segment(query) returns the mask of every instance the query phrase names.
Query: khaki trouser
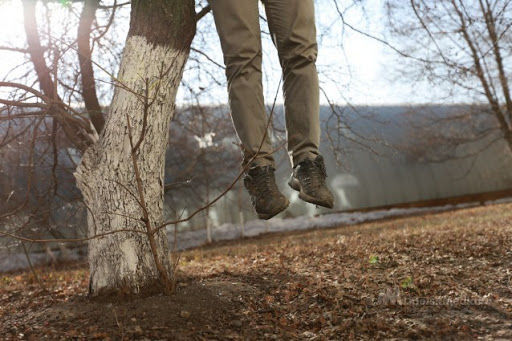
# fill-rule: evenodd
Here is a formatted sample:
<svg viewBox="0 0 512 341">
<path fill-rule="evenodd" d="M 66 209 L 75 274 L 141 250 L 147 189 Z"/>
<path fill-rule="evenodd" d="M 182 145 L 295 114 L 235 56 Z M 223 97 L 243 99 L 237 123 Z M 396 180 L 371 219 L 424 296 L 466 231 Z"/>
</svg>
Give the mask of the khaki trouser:
<svg viewBox="0 0 512 341">
<path fill-rule="evenodd" d="M 288 145 L 288 150 L 294 166 L 305 159 L 317 157 L 320 138 L 319 111 L 319 91 L 318 76 L 315 64 L 317 53 L 316 33 L 313 0 L 262 0 L 265 6 L 270 33 L 277 48 L 283 73 L 283 87 Z M 262 86 L 262 60 L 261 37 L 259 22 L 258 0 L 210 0 L 211 5 L 224 56 L 228 84 L 229 102 L 236 131 L 241 141 L 245 165 L 255 155 L 251 166 L 259 166 L 274 165 L 273 148 L 268 135 L 262 143 L 267 125 L 267 118 L 264 102 Z"/>
</svg>

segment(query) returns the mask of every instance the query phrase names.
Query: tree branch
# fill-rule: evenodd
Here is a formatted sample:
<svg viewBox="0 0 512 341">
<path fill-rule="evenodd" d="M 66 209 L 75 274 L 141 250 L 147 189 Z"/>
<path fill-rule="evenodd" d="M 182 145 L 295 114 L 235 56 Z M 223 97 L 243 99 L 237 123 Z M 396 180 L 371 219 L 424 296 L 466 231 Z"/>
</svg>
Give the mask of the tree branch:
<svg viewBox="0 0 512 341">
<path fill-rule="evenodd" d="M 99 4 L 99 0 L 85 0 L 81 14 L 77 33 L 78 55 L 82 85 L 82 92 L 85 106 L 90 117 L 92 123 L 98 133 L 103 129 L 105 122 L 101 107 L 97 96 L 92 59 L 90 43 L 90 38 L 92 30 L 92 24 L 95 17 L 96 10 Z"/>
</svg>

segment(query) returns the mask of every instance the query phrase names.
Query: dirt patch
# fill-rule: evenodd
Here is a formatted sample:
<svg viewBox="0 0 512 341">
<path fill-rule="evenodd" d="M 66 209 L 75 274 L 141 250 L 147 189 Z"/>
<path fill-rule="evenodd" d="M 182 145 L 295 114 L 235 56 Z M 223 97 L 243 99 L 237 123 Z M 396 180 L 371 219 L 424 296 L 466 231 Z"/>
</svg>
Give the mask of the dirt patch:
<svg viewBox="0 0 512 341">
<path fill-rule="evenodd" d="M 123 302 L 90 300 L 84 294 L 67 297 L 63 300 L 59 297 L 52 298 L 41 291 L 29 292 L 32 298 L 43 296 L 41 309 L 31 306 L 29 311 L 25 310 L 20 295 L 13 293 L 8 296 L 3 295 L 3 303 L 9 302 L 15 306 L 21 303 L 10 316 L 2 321 L 3 338 L 22 338 L 38 340 L 42 335 L 47 337 L 115 339 L 134 339 L 148 337 L 155 339 L 223 338 L 230 335 L 243 335 L 245 324 L 239 313 L 243 305 L 240 295 L 254 295 L 256 290 L 240 282 L 212 280 L 198 283 L 181 282 L 175 295 L 170 297 L 161 295 L 143 298 L 133 298 Z"/>
<path fill-rule="evenodd" d="M 59 270 L 39 269 L 41 280 L 50 293 L 44 293 L 29 273 L 11 274 L 1 278 L 0 295 L 0 328 L 5 339 L 59 339 L 288 339 L 433 338 L 437 339 L 486 338 L 512 339 L 512 204 L 506 204 L 327 230 L 312 231 L 244 241 L 227 245 L 187 251 L 183 254 L 178 291 L 173 297 L 156 296 L 121 302 L 93 302 L 85 297 L 88 274 L 85 269 Z"/>
</svg>

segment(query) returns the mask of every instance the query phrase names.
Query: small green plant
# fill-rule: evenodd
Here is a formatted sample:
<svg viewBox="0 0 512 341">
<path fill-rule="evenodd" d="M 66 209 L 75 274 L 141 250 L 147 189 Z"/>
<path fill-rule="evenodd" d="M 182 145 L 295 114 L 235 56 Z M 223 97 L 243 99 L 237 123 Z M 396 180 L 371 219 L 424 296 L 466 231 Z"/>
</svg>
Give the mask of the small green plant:
<svg viewBox="0 0 512 341">
<path fill-rule="evenodd" d="M 402 281 L 401 286 L 404 289 L 410 288 L 415 286 L 414 285 L 413 280 L 411 276 L 408 276 L 407 278 Z"/>
<path fill-rule="evenodd" d="M 67 8 L 71 7 L 71 0 L 60 0 L 60 4 L 65 7 L 69 7 Z"/>
<path fill-rule="evenodd" d="M 369 263 L 372 264 L 376 264 L 380 261 L 379 260 L 378 256 L 374 255 L 373 255 L 369 257 Z"/>
</svg>

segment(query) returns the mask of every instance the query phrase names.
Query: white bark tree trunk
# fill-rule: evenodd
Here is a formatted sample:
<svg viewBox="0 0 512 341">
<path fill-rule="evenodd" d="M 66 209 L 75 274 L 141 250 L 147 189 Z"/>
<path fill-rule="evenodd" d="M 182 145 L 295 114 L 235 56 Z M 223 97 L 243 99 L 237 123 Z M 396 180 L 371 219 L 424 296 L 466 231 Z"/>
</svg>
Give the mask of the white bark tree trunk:
<svg viewBox="0 0 512 341">
<path fill-rule="evenodd" d="M 132 143 L 136 144 L 144 130 L 144 136 L 135 154 L 142 182 L 144 201 L 152 228 L 159 226 L 163 218 L 164 168 L 170 121 L 173 115 L 175 98 L 189 50 L 195 26 L 190 23 L 193 18 L 193 1 L 176 0 L 172 1 L 132 1 L 132 13 L 129 33 L 124 51 L 114 96 L 105 127 L 98 142 L 86 151 L 75 175 L 85 203 L 88 207 L 88 236 L 107 235 L 89 240 L 90 292 L 92 296 L 111 294 L 147 294 L 162 289 L 162 275 L 156 265 L 158 259 L 167 276 L 172 277 L 172 272 L 166 232 L 163 228 L 153 235 L 155 243 L 153 250 L 148 240 L 147 227 L 143 220 L 143 208 L 140 203 L 129 138 L 128 119 L 131 127 Z M 141 232 L 120 232 L 108 234 L 120 230 L 136 230 Z M 188 28 L 189 32 L 179 32 Z"/>
</svg>

